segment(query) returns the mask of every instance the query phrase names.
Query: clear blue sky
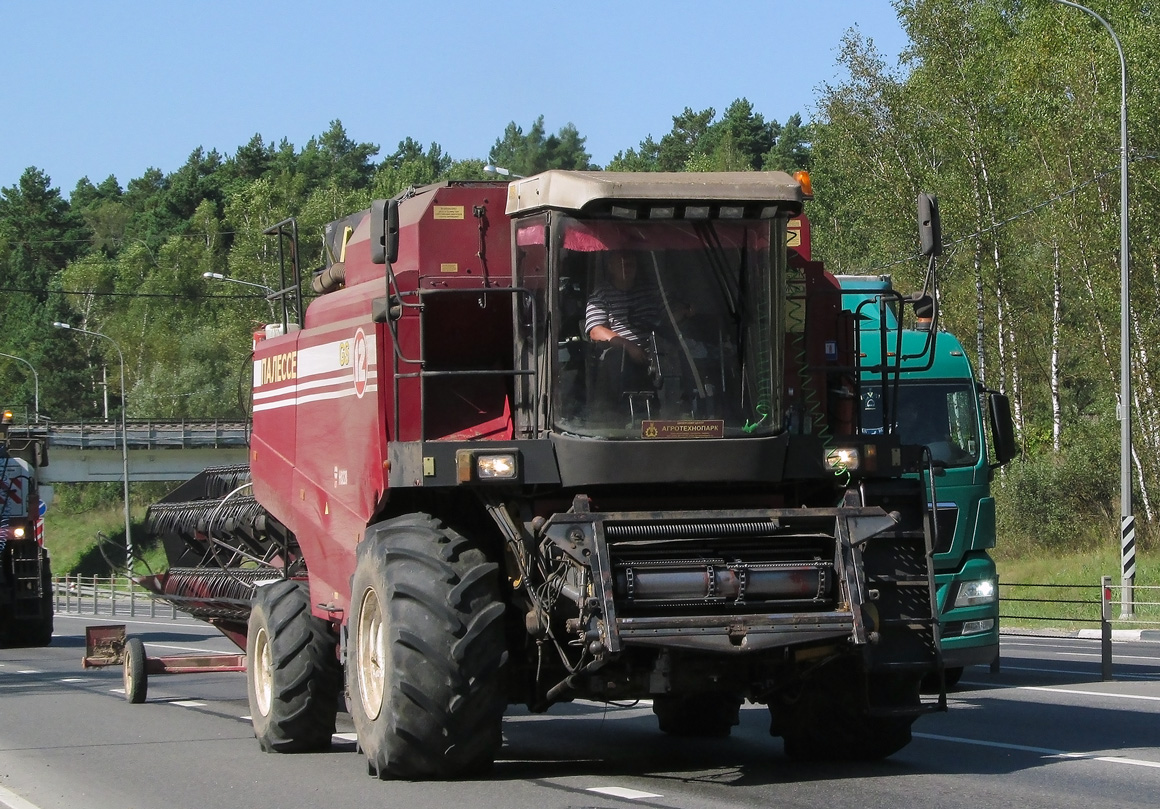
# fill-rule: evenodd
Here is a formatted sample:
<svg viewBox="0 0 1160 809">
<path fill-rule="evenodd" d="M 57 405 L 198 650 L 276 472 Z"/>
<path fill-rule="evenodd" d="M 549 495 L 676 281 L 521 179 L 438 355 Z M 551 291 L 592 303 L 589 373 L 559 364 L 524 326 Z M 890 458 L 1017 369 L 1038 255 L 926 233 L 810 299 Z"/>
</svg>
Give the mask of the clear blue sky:
<svg viewBox="0 0 1160 809">
<path fill-rule="evenodd" d="M 258 132 L 270 143 L 286 138 L 299 149 L 339 118 L 354 141 L 376 143 L 388 154 L 408 135 L 426 146 L 437 141 L 454 159 L 483 158 L 511 120 L 527 130 L 541 113 L 549 133 L 573 122 L 599 165 L 651 134 L 660 138 L 683 108 L 724 110 L 735 98 L 746 97 L 765 118 L 783 121 L 797 111 L 809 120 L 817 86 L 838 76 L 834 57 L 844 31 L 856 25 L 893 64 L 906 41 L 889 0 L 490 0 L 283 2 L 156 0 L 0 0 L 0 184 L 10 188 L 28 166 L 37 166 L 68 196 L 83 175 L 98 183 L 112 173 L 123 186 L 152 166 L 171 173 L 199 146 L 229 155 Z"/>
</svg>

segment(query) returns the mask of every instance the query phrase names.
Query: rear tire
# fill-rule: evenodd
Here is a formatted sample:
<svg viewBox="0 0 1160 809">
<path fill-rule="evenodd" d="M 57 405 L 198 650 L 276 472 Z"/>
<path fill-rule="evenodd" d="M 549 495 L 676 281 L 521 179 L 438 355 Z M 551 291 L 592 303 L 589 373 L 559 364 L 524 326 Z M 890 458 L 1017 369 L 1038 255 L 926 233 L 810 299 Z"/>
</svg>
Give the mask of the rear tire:
<svg viewBox="0 0 1160 809">
<path fill-rule="evenodd" d="M 500 596 L 498 568 L 476 544 L 423 513 L 390 520 L 377 526 L 359 546 L 352 591 L 347 673 L 351 710 L 361 749 L 367 757 L 368 773 L 380 778 L 445 779 L 479 774 L 489 770 L 502 744 L 501 723 L 506 704 L 502 675 L 506 657 L 503 619 L 505 608 Z"/>
<path fill-rule="evenodd" d="M 141 704 L 145 702 L 147 697 L 147 689 L 146 652 L 142 641 L 134 636 L 126 639 L 124 650 L 123 671 L 123 682 L 126 700 L 132 704 Z"/>
<path fill-rule="evenodd" d="M 254 598 L 247 633 L 247 694 L 255 736 L 264 751 L 287 753 L 323 751 L 330 748 L 335 730 L 337 709 L 342 680 L 334 636 L 327 624 L 311 613 L 308 587 L 299 581 L 283 580 L 257 588 Z"/>
<path fill-rule="evenodd" d="M 734 695 L 720 693 L 700 693 L 688 695 L 666 695 L 654 697 L 653 710 L 658 718 L 659 729 L 666 734 L 682 737 L 707 738 L 723 738 L 729 736 L 733 727 L 739 724 L 739 710 L 742 700 Z"/>
<path fill-rule="evenodd" d="M 911 726 L 918 715 L 919 695 L 917 679 L 877 675 L 868 679 L 855 666 L 832 665 L 813 674 L 808 686 L 792 700 L 769 705 L 773 721 L 771 733 L 783 736 L 785 755 L 798 760 L 871 761 L 886 758 L 911 742 Z M 874 715 L 862 701 L 865 693 L 870 694 L 884 710 L 903 711 L 902 715 Z"/>
</svg>

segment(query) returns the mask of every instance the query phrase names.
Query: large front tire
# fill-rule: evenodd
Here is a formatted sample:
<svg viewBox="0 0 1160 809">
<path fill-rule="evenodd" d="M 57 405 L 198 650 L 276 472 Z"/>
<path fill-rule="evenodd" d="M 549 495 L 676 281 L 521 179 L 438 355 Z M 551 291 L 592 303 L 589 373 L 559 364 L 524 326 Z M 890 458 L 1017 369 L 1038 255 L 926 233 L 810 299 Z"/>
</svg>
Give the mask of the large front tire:
<svg viewBox="0 0 1160 809">
<path fill-rule="evenodd" d="M 247 688 L 251 719 L 257 740 L 263 751 L 289 753 L 322 751 L 330 748 L 336 725 L 336 716 L 342 681 L 334 637 L 327 624 L 311 613 L 308 588 L 302 582 L 283 580 L 258 588 L 254 598 L 247 632 Z"/>
<path fill-rule="evenodd" d="M 912 738 L 911 727 L 918 714 L 919 695 L 917 679 L 888 676 L 867 676 L 852 666 L 836 665 L 815 673 L 808 684 L 792 700 L 784 699 L 770 705 L 772 719 L 771 734 L 783 736 L 785 755 L 798 760 L 871 761 L 886 758 L 909 744 Z M 884 711 L 878 714 L 864 701 L 868 693 Z"/>
<path fill-rule="evenodd" d="M 489 769 L 502 744 L 501 723 L 506 702 L 501 675 L 506 658 L 503 619 L 504 605 L 500 597 L 498 569 L 475 544 L 428 515 L 418 514 L 387 521 L 371 531 L 359 548 L 352 590 L 347 675 L 352 714 L 360 746 L 367 758 L 368 772 L 380 778 L 439 779 L 472 776 Z"/>
</svg>

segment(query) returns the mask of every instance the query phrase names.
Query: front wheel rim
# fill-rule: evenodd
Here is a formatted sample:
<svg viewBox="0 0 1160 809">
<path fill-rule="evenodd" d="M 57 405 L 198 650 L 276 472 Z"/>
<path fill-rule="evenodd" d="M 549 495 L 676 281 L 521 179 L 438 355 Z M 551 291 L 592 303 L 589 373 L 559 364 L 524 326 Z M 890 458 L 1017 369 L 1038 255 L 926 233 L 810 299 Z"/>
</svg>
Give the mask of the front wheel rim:
<svg viewBox="0 0 1160 809">
<path fill-rule="evenodd" d="M 269 715 L 272 703 L 273 681 L 273 658 L 268 635 L 264 627 L 259 629 L 255 639 L 254 652 L 254 668 L 253 675 L 256 706 L 260 714 L 264 717 Z"/>
<path fill-rule="evenodd" d="M 381 606 L 375 590 L 372 586 L 364 592 L 360 607 L 356 644 L 356 660 L 360 702 L 364 713 L 369 720 L 375 720 L 381 712 L 385 689 L 386 663 L 386 648 Z"/>
</svg>

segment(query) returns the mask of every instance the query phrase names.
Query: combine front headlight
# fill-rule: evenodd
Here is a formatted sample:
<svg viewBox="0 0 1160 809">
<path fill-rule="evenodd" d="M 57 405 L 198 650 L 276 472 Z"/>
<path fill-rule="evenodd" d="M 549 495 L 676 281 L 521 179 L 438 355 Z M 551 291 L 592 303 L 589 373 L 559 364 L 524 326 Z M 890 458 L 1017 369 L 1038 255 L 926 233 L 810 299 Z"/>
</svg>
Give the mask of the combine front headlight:
<svg viewBox="0 0 1160 809">
<path fill-rule="evenodd" d="M 828 451 L 825 458 L 825 464 L 827 469 L 832 470 L 857 470 L 859 466 L 860 457 L 857 449 L 852 447 L 839 447 Z"/>
<path fill-rule="evenodd" d="M 493 479 L 515 479 L 517 472 L 516 458 L 514 454 L 499 454 L 495 455 L 484 455 L 477 458 L 476 463 L 477 474 L 480 479 L 488 480 Z"/>
<path fill-rule="evenodd" d="M 961 583 L 955 598 L 954 604 L 955 608 L 975 606 L 992 603 L 998 598 L 994 581 L 990 579 L 970 581 Z"/>
<path fill-rule="evenodd" d="M 456 452 L 457 479 L 459 483 L 503 481 L 510 481 L 518 479 L 519 475 L 518 453 L 514 451 L 501 451 L 461 449 Z"/>
</svg>

